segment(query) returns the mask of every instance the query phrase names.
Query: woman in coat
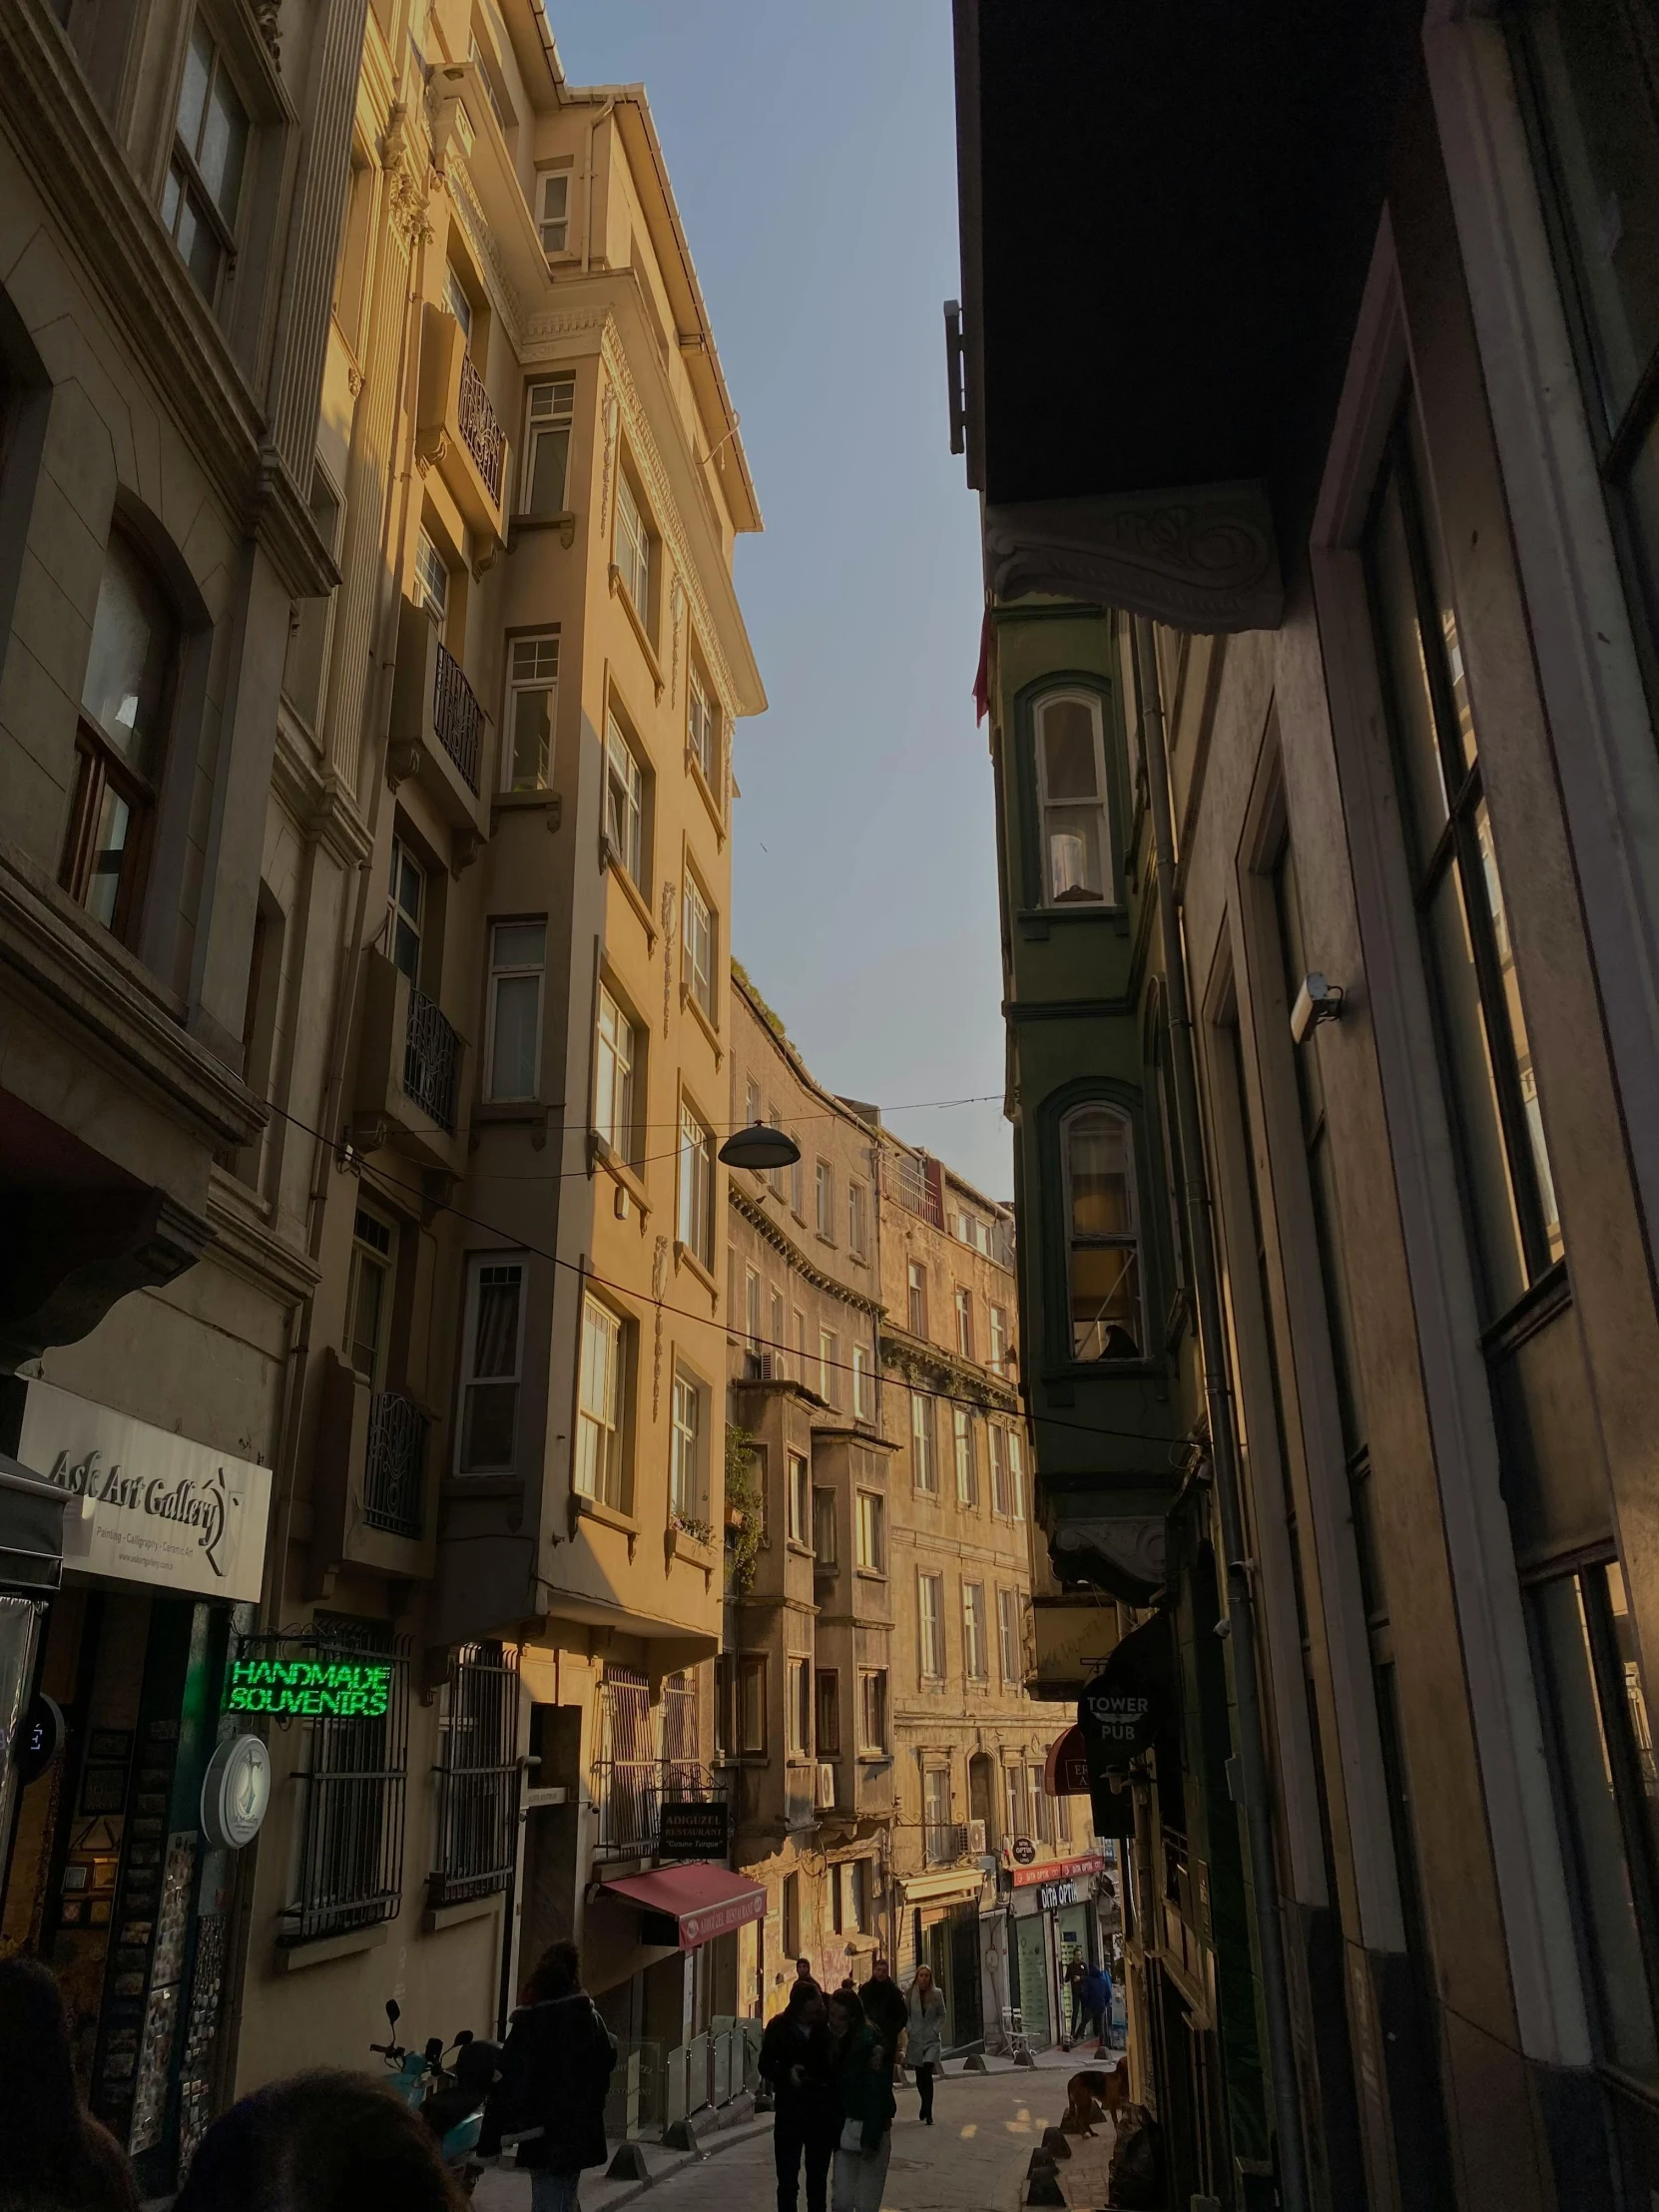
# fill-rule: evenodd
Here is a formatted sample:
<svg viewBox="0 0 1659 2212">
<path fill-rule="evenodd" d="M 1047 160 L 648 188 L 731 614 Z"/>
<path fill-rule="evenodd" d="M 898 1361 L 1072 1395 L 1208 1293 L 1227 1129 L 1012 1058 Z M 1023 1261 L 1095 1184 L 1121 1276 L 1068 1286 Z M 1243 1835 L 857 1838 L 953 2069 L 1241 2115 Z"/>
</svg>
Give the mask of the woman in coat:
<svg viewBox="0 0 1659 2212">
<path fill-rule="evenodd" d="M 891 2083 L 891 2058 L 865 2020 L 856 1990 L 838 1989 L 830 1997 L 829 2024 L 834 2074 L 841 2101 L 842 2127 L 833 2162 L 831 2193 L 832 2212 L 879 2212 L 891 2146 L 891 2126 L 896 2110 Z"/>
<path fill-rule="evenodd" d="M 530 1977 L 523 2006 L 513 2015 L 497 2081 L 486 2100 L 479 2150 L 486 2157 L 500 2150 L 504 2134 L 519 2138 L 518 2165 L 531 2173 L 531 2212 L 575 2212 L 581 2170 L 605 2164 L 608 2156 L 604 2117 L 610 2077 L 617 2059 L 614 2044 L 589 1995 L 580 1987 L 578 1951 L 571 1941 L 553 1944 Z"/>
<path fill-rule="evenodd" d="M 906 2057 L 915 2074 L 919 2093 L 921 2122 L 932 2126 L 934 2073 L 941 2068 L 945 2004 L 943 1993 L 935 1986 L 929 1965 L 919 1966 L 908 1993 Z"/>
</svg>

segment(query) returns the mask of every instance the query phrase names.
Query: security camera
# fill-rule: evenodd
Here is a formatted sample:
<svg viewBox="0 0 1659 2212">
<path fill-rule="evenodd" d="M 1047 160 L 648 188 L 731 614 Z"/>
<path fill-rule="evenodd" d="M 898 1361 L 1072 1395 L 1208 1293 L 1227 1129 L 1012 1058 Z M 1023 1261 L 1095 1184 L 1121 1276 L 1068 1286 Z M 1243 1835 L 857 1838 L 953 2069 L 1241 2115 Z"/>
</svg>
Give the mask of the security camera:
<svg viewBox="0 0 1659 2212">
<path fill-rule="evenodd" d="M 1345 994 L 1341 987 L 1331 984 L 1323 973 L 1311 972 L 1303 978 L 1291 1015 L 1290 1023 L 1293 1042 L 1300 1047 L 1312 1028 L 1321 1022 L 1340 1018 Z"/>
</svg>

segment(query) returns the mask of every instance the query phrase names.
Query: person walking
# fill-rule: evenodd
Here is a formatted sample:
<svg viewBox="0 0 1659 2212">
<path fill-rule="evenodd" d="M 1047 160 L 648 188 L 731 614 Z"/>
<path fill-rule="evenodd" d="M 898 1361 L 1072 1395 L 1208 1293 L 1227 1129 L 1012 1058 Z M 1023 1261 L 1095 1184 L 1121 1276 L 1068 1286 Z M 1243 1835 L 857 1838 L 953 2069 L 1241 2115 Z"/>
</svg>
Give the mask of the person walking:
<svg viewBox="0 0 1659 2212">
<path fill-rule="evenodd" d="M 797 2212 L 802 2161 L 806 2166 L 807 2212 L 826 2212 L 828 2176 L 840 2128 L 841 2110 L 828 2025 L 828 2006 L 818 1983 L 807 1978 L 794 1984 L 787 2008 L 766 2026 L 758 2064 L 760 2074 L 773 2090 L 775 2102 L 774 2140 L 779 2212 Z"/>
<path fill-rule="evenodd" d="M 1092 2028 L 1099 2045 L 1102 2035 L 1101 2011 L 1103 1999 L 1102 1980 L 1100 1968 L 1091 1963 L 1085 1968 L 1079 1986 L 1081 2017 L 1075 2041 L 1084 2041 Z"/>
<path fill-rule="evenodd" d="M 609 2032 L 579 1978 L 579 1955 L 575 1943 L 560 1940 L 544 1954 L 527 1984 L 522 2007 L 513 2014 L 496 2082 L 486 2099 L 478 2151 L 486 2157 L 500 2153 L 504 2133 L 519 2137 L 518 2165 L 531 2173 L 531 2212 L 577 2212 L 579 2179 L 583 2169 L 605 2164 L 608 2154 L 603 2112 L 617 2052 Z"/>
<path fill-rule="evenodd" d="M 810 1958 L 801 1955 L 796 1961 L 796 1982 L 790 1986 L 792 1994 L 795 1987 L 804 1985 L 816 1989 L 821 1987 L 813 1973 Z"/>
<path fill-rule="evenodd" d="M 866 2021 L 857 1991 L 837 1990 L 829 2001 L 829 2026 L 834 2075 L 840 2101 L 841 2127 L 832 2167 L 831 2212 L 879 2212 L 891 2148 L 891 2125 L 896 2112 L 891 2083 L 891 2062 L 885 2046 Z"/>
<path fill-rule="evenodd" d="M 941 2068 L 945 2003 L 942 1992 L 935 1986 L 930 1967 L 923 1963 L 917 1970 L 907 1998 L 906 2056 L 916 2078 L 919 2096 L 919 2115 L 923 2125 L 933 2125 L 934 2075 Z"/>
<path fill-rule="evenodd" d="M 886 1958 L 878 1952 L 872 1960 L 870 1977 L 860 1993 L 864 2017 L 884 2045 L 893 2078 L 898 2079 L 902 2040 L 908 2027 L 909 2015 L 904 1995 L 892 1978 Z"/>
<path fill-rule="evenodd" d="M 67 2017 L 56 1979 L 43 1961 L 16 1956 L 0 1963 L 0 2208 L 10 2212 L 139 2212 L 139 2195 L 129 2160 L 113 2135 L 84 2109 L 76 2086 Z"/>
<path fill-rule="evenodd" d="M 1069 2029 L 1064 2038 L 1065 2044 L 1075 2042 L 1081 2038 L 1086 2018 L 1084 1991 L 1088 1968 L 1082 1957 L 1074 1956 L 1065 1970 L 1064 1976 L 1069 2014 Z"/>
<path fill-rule="evenodd" d="M 1102 2055 L 1116 2044 L 1114 2013 L 1115 1990 L 1109 1963 L 1103 1960 L 1099 1972 L 1099 2045 Z"/>
</svg>

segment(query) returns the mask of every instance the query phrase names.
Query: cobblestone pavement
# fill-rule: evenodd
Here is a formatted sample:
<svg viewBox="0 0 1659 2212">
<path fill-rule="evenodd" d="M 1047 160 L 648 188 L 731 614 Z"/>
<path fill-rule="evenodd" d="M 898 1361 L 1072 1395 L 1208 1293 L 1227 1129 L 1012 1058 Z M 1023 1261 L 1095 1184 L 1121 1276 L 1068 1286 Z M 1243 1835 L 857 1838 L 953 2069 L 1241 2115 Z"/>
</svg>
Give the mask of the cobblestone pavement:
<svg viewBox="0 0 1659 2212">
<path fill-rule="evenodd" d="M 1066 2078 L 1080 2060 L 1052 2051 L 1035 2070 L 996 2067 L 990 2074 L 961 2073 L 955 2066 L 935 2085 L 935 2125 L 920 2125 L 914 2087 L 901 2088 L 882 2212 L 1014 2212 L 1026 2166 L 1045 2126 L 1057 2124 L 1064 2107 Z M 642 2212 L 772 2212 L 776 2199 L 771 2120 L 767 2118 L 737 2130 L 705 2155 L 673 2158 L 652 2148 L 647 2161 L 658 2173 L 648 2189 L 635 2182 L 608 2182 L 600 2169 L 583 2177 L 581 2212 L 612 2212 L 643 2195 Z M 529 2177 L 500 2169 L 482 2176 L 473 2202 L 481 2212 L 529 2212 Z M 1062 2178 L 1085 2185 L 1070 2201 L 1103 2203 L 1105 2191 L 1093 2195 L 1093 2169 L 1110 2143 L 1106 2140 L 1078 2145 L 1075 2177 L 1063 2167 Z"/>
</svg>

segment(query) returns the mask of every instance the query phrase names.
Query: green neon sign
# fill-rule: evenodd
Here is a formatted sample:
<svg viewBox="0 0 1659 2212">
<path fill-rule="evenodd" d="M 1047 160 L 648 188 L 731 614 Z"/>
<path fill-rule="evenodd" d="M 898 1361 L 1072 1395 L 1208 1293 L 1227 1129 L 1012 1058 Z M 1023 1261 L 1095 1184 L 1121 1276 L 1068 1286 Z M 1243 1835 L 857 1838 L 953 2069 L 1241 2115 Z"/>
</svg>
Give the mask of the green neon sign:
<svg viewBox="0 0 1659 2212">
<path fill-rule="evenodd" d="M 379 1718 L 389 1709 L 392 1668 L 384 1662 L 262 1659 L 234 1660 L 228 1669 L 224 1705 L 226 1711 L 278 1717 Z"/>
</svg>

